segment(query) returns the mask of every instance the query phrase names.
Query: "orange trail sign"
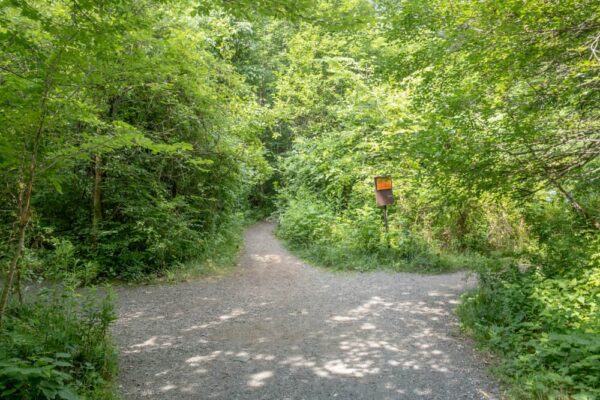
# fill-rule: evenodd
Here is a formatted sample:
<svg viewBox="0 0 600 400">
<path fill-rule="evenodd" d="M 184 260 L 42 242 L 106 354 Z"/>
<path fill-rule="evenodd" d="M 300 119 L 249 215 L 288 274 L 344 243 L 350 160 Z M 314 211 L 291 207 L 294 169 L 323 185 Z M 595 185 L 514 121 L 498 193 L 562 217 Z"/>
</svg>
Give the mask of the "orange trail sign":
<svg viewBox="0 0 600 400">
<path fill-rule="evenodd" d="M 391 190 L 392 188 L 392 178 L 388 176 L 384 177 L 376 177 L 375 179 L 376 189 L 377 191 L 386 190 Z"/>
<path fill-rule="evenodd" d="M 384 208 L 384 223 L 386 234 L 389 232 L 388 219 L 388 205 L 394 204 L 393 187 L 392 180 L 391 176 L 379 176 L 374 178 L 375 182 L 375 194 L 377 206 Z"/>
<path fill-rule="evenodd" d="M 391 176 L 380 176 L 375 178 L 375 188 L 376 200 L 377 206 L 382 207 L 393 204 L 394 200 L 392 188 L 393 187 L 392 180 Z"/>
</svg>

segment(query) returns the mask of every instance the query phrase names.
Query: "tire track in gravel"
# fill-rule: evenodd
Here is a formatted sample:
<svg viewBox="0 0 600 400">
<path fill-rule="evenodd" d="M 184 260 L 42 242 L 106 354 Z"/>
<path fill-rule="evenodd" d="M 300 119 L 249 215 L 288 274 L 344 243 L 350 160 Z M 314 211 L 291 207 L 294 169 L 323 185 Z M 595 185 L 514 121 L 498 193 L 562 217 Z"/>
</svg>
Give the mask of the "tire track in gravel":
<svg viewBox="0 0 600 400">
<path fill-rule="evenodd" d="M 474 351 L 471 342 L 459 336 L 456 317 L 452 313 L 460 293 L 475 284 L 461 273 L 434 276 L 402 273 L 339 274 L 308 266 L 290 254 L 272 235 L 273 225 L 262 222 L 248 229 L 245 234 L 245 250 L 236 272 L 226 277 L 205 279 L 180 284 L 119 288 L 119 318 L 113 330 L 120 350 L 120 391 L 125 399 L 369 399 L 499 399 L 498 386 L 485 374 L 485 366 Z"/>
</svg>

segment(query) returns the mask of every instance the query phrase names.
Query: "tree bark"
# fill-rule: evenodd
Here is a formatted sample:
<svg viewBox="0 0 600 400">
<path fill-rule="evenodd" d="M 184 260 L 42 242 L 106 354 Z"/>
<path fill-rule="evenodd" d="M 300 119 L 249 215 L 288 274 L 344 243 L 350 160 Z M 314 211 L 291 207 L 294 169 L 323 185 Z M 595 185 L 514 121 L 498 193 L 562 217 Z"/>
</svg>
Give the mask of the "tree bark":
<svg viewBox="0 0 600 400">
<path fill-rule="evenodd" d="M 94 169 L 95 177 L 94 181 L 93 200 L 93 207 L 92 230 L 92 240 L 94 244 L 97 242 L 98 228 L 100 223 L 102 219 L 102 159 L 100 154 L 95 155 Z"/>
<path fill-rule="evenodd" d="M 465 203 L 460 209 L 459 207 L 458 217 L 456 223 L 456 235 L 459 241 L 458 245 L 460 250 L 462 251 L 466 250 L 466 246 L 465 239 L 467 235 L 468 231 L 468 222 L 470 207 L 469 203 Z"/>
<path fill-rule="evenodd" d="M 558 189 L 561 193 L 569 202 L 575 211 L 581 215 L 584 219 L 587 222 L 600 231 L 600 221 L 598 220 L 578 202 L 570 192 L 563 188 L 559 181 L 559 177 L 556 177 L 550 170 L 545 162 L 538 155 L 534 148 L 528 145 L 528 149 L 543 171 L 548 182 Z"/>
<path fill-rule="evenodd" d="M 15 275 L 19 276 L 19 262 L 24 250 L 26 229 L 29 223 L 31 214 L 31 202 L 33 187 L 37 164 L 37 155 L 43 131 L 44 121 L 45 118 L 42 116 L 35 139 L 30 163 L 28 181 L 25 186 L 21 181 L 19 192 L 19 214 L 18 223 L 17 242 L 14 254 L 10 264 L 8 276 L 7 276 L 0 299 L 0 331 L 3 326 L 3 319 L 8 302 L 10 293 Z"/>
<path fill-rule="evenodd" d="M 600 221 L 596 220 L 574 197 L 571 193 L 563 188 L 558 182 L 554 181 L 553 183 L 557 188 L 569 202 L 572 206 L 585 220 L 590 222 L 595 228 L 600 230 Z"/>
<path fill-rule="evenodd" d="M 17 296 L 19 303 L 21 304 L 23 303 L 23 299 L 21 283 L 21 270 L 19 267 L 16 272 L 16 279 L 14 285 L 14 291 Z"/>
<path fill-rule="evenodd" d="M 35 177 L 37 169 L 37 160 L 39 149 L 45 126 L 47 109 L 47 102 L 51 84 L 49 73 L 45 78 L 44 91 L 40 107 L 40 116 L 33 143 L 29 165 L 26 185 L 22 179 L 19 183 L 18 208 L 18 215 L 17 242 L 12 260 L 9 267 L 9 271 L 0 298 L 0 331 L 3 326 L 3 320 L 15 276 L 20 280 L 19 263 L 24 250 L 26 231 L 31 215 L 31 202 Z"/>
<path fill-rule="evenodd" d="M 45 71 L 43 82 L 43 92 L 40 100 L 39 113 L 39 118 L 33 139 L 27 177 L 19 181 L 18 213 L 17 242 L 12 259 L 9 266 L 9 271 L 0 296 L 0 332 L 3 327 L 3 318 L 5 314 L 14 278 L 20 279 L 19 264 L 24 250 L 25 244 L 26 230 L 31 218 L 31 204 L 34 181 L 36 176 L 39 148 L 44 134 L 48 109 L 48 104 L 49 96 L 53 83 L 52 76 L 58 63 L 61 58 L 67 43 L 77 34 L 75 30 L 72 35 L 61 42 L 61 47 L 54 53 L 54 57 L 49 57 L 50 62 Z M 27 169 L 24 165 L 23 170 Z M 26 178 L 26 184 L 23 183 Z"/>
</svg>

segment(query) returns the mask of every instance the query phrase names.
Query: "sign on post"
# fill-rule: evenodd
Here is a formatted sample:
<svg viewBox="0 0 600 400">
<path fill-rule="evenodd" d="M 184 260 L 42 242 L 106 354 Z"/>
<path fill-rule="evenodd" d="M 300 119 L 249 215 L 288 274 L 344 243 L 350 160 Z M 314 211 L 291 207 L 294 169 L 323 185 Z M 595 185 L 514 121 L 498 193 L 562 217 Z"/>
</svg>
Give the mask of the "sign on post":
<svg viewBox="0 0 600 400">
<path fill-rule="evenodd" d="M 389 176 L 380 176 L 375 178 L 375 190 L 377 206 L 382 207 L 393 204 L 394 200 L 392 188 L 392 178 Z"/>
<path fill-rule="evenodd" d="M 388 223 L 388 211 L 387 206 L 394 203 L 393 188 L 392 180 L 391 176 L 379 176 L 375 178 L 375 186 L 376 202 L 379 207 L 384 207 L 384 223 L 386 234 L 389 230 Z"/>
</svg>

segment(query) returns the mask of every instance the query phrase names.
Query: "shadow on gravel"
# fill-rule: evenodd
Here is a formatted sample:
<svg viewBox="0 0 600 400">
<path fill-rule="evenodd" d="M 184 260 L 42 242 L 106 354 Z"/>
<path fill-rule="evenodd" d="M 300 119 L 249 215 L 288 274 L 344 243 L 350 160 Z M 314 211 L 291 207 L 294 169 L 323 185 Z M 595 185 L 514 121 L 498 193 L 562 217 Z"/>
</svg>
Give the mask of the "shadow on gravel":
<svg viewBox="0 0 600 400">
<path fill-rule="evenodd" d="M 244 399 L 249 398 L 272 399 L 307 399 L 337 397 L 344 399 L 449 398 L 447 394 L 456 393 L 456 398 L 488 398 L 487 388 L 470 386 L 464 393 L 460 387 L 473 384 L 462 374 L 451 354 L 444 350 L 444 342 L 456 346 L 456 340 L 439 333 L 434 324 L 444 320 L 448 307 L 457 303 L 450 295 L 435 291 L 428 294 L 433 302 L 389 301 L 375 295 L 359 306 L 331 316 L 320 323 L 320 329 L 302 333 L 303 319 L 310 318 L 308 310 L 298 310 L 296 317 L 297 325 L 283 327 L 271 316 L 236 330 L 237 319 L 247 316 L 248 312 L 241 308 L 235 308 L 211 321 L 181 329 L 174 335 L 153 336 L 124 350 L 124 354 L 131 356 L 142 353 L 160 360 L 163 352 L 177 352 L 178 343 L 196 344 L 199 351 L 194 355 L 184 354 L 171 369 L 157 363 L 146 369 L 146 382 L 139 382 L 139 397 L 168 398 Z M 404 334 L 401 338 L 377 327 L 377 319 L 389 317 L 393 313 L 398 314 L 397 320 L 402 321 Z M 216 350 L 200 351 L 203 347 L 216 347 L 205 336 L 204 330 L 223 329 L 221 346 Z M 160 315 L 151 317 L 138 312 L 123 318 L 142 318 L 149 322 L 163 320 L 168 317 Z M 288 344 L 284 349 L 280 348 L 282 343 Z M 226 323 L 234 326 L 225 328 Z M 157 387 L 157 381 L 163 382 Z"/>
<path fill-rule="evenodd" d="M 122 393 L 126 399 L 353 399 L 496 399 L 495 385 L 486 376 L 469 343 L 458 336 L 458 329 L 452 310 L 457 303 L 458 294 L 468 287 L 461 274 L 422 277 L 414 274 L 357 274 L 342 276 L 307 267 L 284 251 L 272 237 L 264 238 L 266 227 L 258 225 L 247 239 L 248 247 L 240 274 L 213 282 L 201 281 L 178 285 L 141 288 L 121 293 L 123 305 L 117 328 L 121 345 Z"/>
</svg>

